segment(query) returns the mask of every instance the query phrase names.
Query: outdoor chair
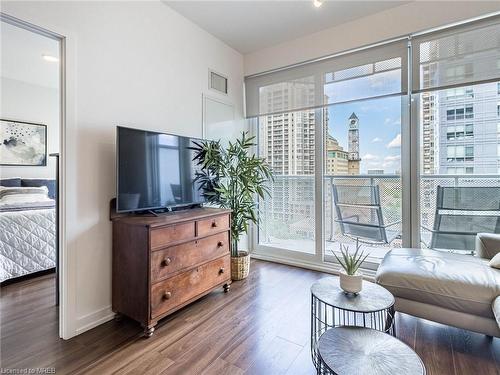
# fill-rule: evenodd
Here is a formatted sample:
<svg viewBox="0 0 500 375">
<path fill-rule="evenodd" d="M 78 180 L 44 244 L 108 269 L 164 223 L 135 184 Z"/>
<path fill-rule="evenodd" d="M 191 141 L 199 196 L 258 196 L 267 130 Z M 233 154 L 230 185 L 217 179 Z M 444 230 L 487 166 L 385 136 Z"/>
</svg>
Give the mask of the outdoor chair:
<svg viewBox="0 0 500 375">
<path fill-rule="evenodd" d="M 384 217 L 381 205 L 379 187 L 378 185 L 358 186 L 332 184 L 332 191 L 333 198 L 332 203 L 332 215 L 335 210 L 336 217 L 334 221 L 339 224 L 342 235 L 365 242 L 373 243 L 388 244 L 400 235 L 400 230 L 398 224 L 402 221 L 400 220 L 389 223 L 384 223 Z"/>
<path fill-rule="evenodd" d="M 431 233 L 430 248 L 435 249 L 466 250 L 472 252 L 475 250 L 475 239 L 477 233 L 500 233 L 500 187 L 448 187 L 438 186 L 437 190 L 436 207 L 433 229 L 423 227 L 423 229 Z"/>
</svg>

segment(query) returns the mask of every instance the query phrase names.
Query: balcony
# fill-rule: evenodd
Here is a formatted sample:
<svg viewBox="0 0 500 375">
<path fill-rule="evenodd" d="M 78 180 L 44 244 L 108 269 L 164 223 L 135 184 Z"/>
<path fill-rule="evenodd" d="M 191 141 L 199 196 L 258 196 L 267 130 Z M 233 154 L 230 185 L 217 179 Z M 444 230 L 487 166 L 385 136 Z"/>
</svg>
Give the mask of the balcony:
<svg viewBox="0 0 500 375">
<path fill-rule="evenodd" d="M 314 176 L 276 176 L 275 181 L 271 185 L 271 198 L 260 203 L 261 215 L 261 222 L 259 228 L 259 244 L 305 253 L 314 254 L 316 225 L 315 220 L 315 209 Z M 399 175 L 345 175 L 341 176 L 324 176 L 324 238 L 325 260 L 333 260 L 332 251 L 338 251 L 340 244 L 347 244 L 354 249 L 355 239 L 341 234 L 339 223 L 335 222 L 336 216 L 332 196 L 332 184 L 343 185 L 362 186 L 379 185 L 380 203 L 385 223 L 399 223 L 394 227 L 401 232 L 402 208 L 402 192 L 401 179 Z M 471 186 L 483 187 L 490 186 L 500 186 L 500 175 L 439 175 L 423 174 L 420 178 L 420 212 L 422 247 L 429 243 L 429 233 L 422 228 L 433 228 L 436 209 L 436 194 L 438 186 L 450 187 Z M 389 244 L 362 242 L 362 249 L 370 253 L 370 259 L 374 262 L 378 263 L 391 248 L 402 246 L 401 235 Z"/>
</svg>

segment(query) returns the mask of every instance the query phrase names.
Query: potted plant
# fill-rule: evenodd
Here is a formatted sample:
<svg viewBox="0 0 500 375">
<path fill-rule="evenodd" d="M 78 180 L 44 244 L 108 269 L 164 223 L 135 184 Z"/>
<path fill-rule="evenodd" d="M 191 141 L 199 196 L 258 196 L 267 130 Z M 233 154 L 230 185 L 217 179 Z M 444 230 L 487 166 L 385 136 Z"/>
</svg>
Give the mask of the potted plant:
<svg viewBox="0 0 500 375">
<path fill-rule="evenodd" d="M 356 250 L 353 255 L 349 253 L 349 246 L 340 244 L 340 249 L 341 257 L 337 256 L 337 254 L 333 253 L 342 268 L 339 275 L 340 279 L 340 286 L 342 290 L 347 293 L 351 293 L 357 295 L 362 289 L 362 284 L 363 276 L 358 270 L 361 265 L 369 255 L 369 254 L 364 255 L 364 251 L 360 251 L 361 247 L 356 240 Z"/>
<path fill-rule="evenodd" d="M 248 232 L 249 222 L 257 224 L 258 220 L 256 196 L 263 198 L 270 193 L 265 183 L 273 179 L 272 172 L 265 160 L 253 154 L 252 149 L 256 145 L 253 137 L 249 137 L 247 132 L 243 132 L 241 137 L 234 142 L 229 142 L 227 147 L 223 147 L 219 141 L 204 140 L 196 143 L 192 148 L 195 152 L 194 159 L 200 168 L 196 173 L 195 180 L 199 182 L 204 195 L 209 202 L 223 208 L 231 209 L 231 273 L 233 280 L 240 280 L 248 277 L 250 260 L 248 251 L 238 251 L 238 241 L 241 235 Z"/>
</svg>

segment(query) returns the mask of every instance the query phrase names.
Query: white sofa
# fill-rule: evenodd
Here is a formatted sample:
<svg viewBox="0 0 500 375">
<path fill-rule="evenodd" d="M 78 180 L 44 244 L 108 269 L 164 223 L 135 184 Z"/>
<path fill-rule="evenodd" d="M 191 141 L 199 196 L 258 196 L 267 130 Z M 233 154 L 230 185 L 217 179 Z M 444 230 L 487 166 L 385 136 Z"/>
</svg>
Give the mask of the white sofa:
<svg viewBox="0 0 500 375">
<path fill-rule="evenodd" d="M 500 234 L 477 234 L 475 256 L 456 254 L 441 251 L 418 249 L 393 249 L 384 258 L 377 272 L 376 281 L 392 292 L 396 300 L 395 307 L 397 311 L 445 324 L 493 336 L 500 337 L 500 270 L 493 268 L 488 265 L 489 260 L 500 251 Z"/>
</svg>

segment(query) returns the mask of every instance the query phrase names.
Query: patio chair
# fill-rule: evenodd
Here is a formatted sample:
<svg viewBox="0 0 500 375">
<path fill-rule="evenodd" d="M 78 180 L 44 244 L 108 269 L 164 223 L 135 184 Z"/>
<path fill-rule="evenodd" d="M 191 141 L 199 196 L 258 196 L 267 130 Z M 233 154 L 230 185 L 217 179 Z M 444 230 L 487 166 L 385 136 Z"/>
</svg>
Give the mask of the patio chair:
<svg viewBox="0 0 500 375">
<path fill-rule="evenodd" d="M 466 250 L 472 252 L 475 250 L 475 239 L 477 233 L 500 233 L 500 187 L 448 187 L 438 186 L 437 191 L 436 206 L 434 224 L 432 229 L 422 227 L 431 233 L 430 248 L 435 249 Z"/>
<path fill-rule="evenodd" d="M 363 242 L 385 244 L 389 244 L 400 235 L 400 230 L 395 226 L 401 222 L 401 220 L 385 224 L 380 199 L 379 185 L 357 186 L 332 184 L 332 190 L 333 199 L 332 202 L 332 215 L 335 209 L 336 216 L 335 221 L 339 224 L 341 232 L 345 236 L 357 239 Z"/>
</svg>

